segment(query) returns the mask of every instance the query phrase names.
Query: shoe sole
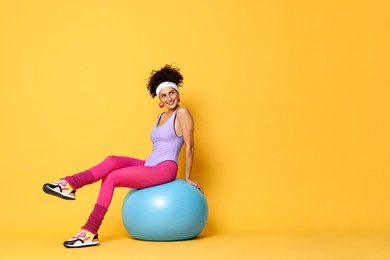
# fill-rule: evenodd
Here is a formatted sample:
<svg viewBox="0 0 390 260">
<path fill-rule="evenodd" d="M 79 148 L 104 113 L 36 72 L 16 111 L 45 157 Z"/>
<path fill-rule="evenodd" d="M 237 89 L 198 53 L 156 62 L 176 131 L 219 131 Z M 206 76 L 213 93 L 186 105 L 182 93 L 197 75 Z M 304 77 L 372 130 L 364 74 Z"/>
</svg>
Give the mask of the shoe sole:
<svg viewBox="0 0 390 260">
<path fill-rule="evenodd" d="M 77 198 L 73 197 L 69 197 L 62 194 L 52 189 L 48 186 L 50 184 L 44 184 L 43 187 L 43 191 L 48 194 L 51 195 L 67 200 L 74 200 Z"/>
<path fill-rule="evenodd" d="M 93 242 L 86 244 L 72 245 L 68 245 L 64 243 L 64 246 L 67 248 L 78 248 L 85 247 L 96 246 L 100 244 L 100 240 L 99 242 Z"/>
</svg>

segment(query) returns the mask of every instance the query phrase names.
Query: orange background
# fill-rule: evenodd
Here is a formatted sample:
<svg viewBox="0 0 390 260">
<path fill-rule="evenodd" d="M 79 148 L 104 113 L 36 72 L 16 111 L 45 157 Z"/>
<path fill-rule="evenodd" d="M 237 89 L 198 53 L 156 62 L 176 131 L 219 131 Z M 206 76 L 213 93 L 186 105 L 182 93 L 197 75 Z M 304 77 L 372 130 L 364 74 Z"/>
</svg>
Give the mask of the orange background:
<svg viewBox="0 0 390 260">
<path fill-rule="evenodd" d="M 149 133 L 159 111 L 158 102 L 147 95 L 146 82 L 150 71 L 169 63 L 180 67 L 184 76 L 184 86 L 181 92 L 182 104 L 190 109 L 195 119 L 195 162 L 192 176 L 204 186 L 209 205 L 209 220 L 205 233 L 256 233 L 270 231 L 319 232 L 326 231 L 390 231 L 389 150 L 390 22 L 389 1 L 218 1 L 179 1 L 175 0 L 159 1 L 0 1 L 0 151 L 1 159 L 0 170 L 2 178 L 0 191 L 2 210 L 0 226 L 2 234 L 51 233 L 73 234 L 84 223 L 96 200 L 99 184 L 80 189 L 76 202 L 63 202 L 47 196 L 42 191 L 42 184 L 83 170 L 99 162 L 107 155 L 124 155 L 145 158 L 151 149 Z M 116 234 L 125 232 L 120 220 L 120 208 L 127 189 L 118 189 L 102 228 L 102 233 Z M 180 178 L 184 172 L 184 157 L 181 156 Z"/>
</svg>

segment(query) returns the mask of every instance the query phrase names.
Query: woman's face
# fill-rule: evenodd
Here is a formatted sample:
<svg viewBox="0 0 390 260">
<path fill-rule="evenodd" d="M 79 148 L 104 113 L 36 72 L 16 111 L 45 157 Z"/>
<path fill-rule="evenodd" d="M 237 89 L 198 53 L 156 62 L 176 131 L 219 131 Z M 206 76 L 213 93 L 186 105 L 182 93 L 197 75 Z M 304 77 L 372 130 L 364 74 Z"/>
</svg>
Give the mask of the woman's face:
<svg viewBox="0 0 390 260">
<path fill-rule="evenodd" d="M 179 104 L 179 98 L 180 98 L 179 94 L 174 88 L 170 87 L 165 87 L 167 88 L 164 88 L 160 91 L 159 96 L 160 101 L 163 102 L 166 107 L 171 110 L 174 109 L 176 109 Z"/>
</svg>

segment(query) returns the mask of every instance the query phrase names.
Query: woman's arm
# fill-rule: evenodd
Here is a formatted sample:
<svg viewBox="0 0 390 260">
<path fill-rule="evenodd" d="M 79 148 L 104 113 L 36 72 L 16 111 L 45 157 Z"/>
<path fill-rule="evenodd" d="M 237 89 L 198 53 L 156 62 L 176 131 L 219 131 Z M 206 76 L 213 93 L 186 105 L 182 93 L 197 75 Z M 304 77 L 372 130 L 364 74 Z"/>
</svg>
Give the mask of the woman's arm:
<svg viewBox="0 0 390 260">
<path fill-rule="evenodd" d="M 177 113 L 177 116 L 181 131 L 184 140 L 185 146 L 185 158 L 186 162 L 185 169 L 185 178 L 187 182 L 193 185 L 199 189 L 203 192 L 203 191 L 199 184 L 191 179 L 191 171 L 193 162 L 194 150 L 194 124 L 193 119 L 188 109 L 184 107 L 180 107 Z"/>
</svg>

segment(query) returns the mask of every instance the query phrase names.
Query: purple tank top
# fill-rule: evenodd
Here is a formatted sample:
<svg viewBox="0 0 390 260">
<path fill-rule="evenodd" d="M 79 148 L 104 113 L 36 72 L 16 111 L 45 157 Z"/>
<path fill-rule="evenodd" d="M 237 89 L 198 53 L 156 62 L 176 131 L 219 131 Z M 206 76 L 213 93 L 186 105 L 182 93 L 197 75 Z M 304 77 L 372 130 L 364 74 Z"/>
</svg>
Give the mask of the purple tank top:
<svg viewBox="0 0 390 260">
<path fill-rule="evenodd" d="M 178 137 L 175 132 L 174 125 L 175 120 L 176 116 L 176 110 L 166 122 L 162 125 L 158 126 L 160 120 L 163 113 L 160 114 L 151 132 L 150 137 L 153 144 L 153 149 L 151 153 L 145 162 L 144 166 L 154 166 L 164 161 L 170 160 L 178 163 L 178 157 L 182 146 L 184 142 L 183 137 Z"/>
</svg>

